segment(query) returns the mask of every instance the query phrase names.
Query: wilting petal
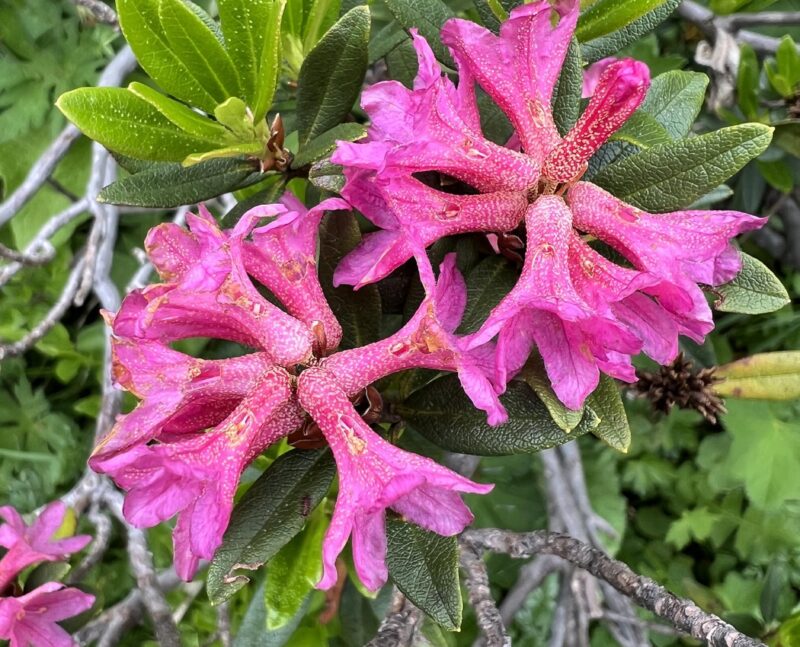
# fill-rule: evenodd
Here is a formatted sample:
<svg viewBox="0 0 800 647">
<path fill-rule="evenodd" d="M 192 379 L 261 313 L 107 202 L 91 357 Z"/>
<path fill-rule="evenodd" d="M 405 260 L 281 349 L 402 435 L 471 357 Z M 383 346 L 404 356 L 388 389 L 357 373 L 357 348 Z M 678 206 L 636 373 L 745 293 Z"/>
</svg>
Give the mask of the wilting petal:
<svg viewBox="0 0 800 647">
<path fill-rule="evenodd" d="M 386 581 L 384 515 L 385 508 L 393 508 L 419 525 L 440 534 L 456 535 L 472 520 L 472 516 L 457 496 L 446 496 L 454 492 L 487 493 L 492 486 L 477 484 L 438 465 L 429 459 L 403 451 L 387 443 L 363 422 L 334 376 L 324 369 L 310 368 L 301 374 L 298 381 L 298 396 L 301 404 L 319 426 L 333 451 L 339 473 L 340 488 L 333 519 L 324 543 L 324 575 L 318 586 L 322 588 L 331 586 L 335 581 L 335 560 L 344 545 L 347 535 L 352 531 L 354 558 L 357 573 L 367 587 L 375 591 Z M 448 506 L 434 505 L 435 501 L 446 502 Z"/>
<path fill-rule="evenodd" d="M 526 152 L 541 164 L 547 152 L 560 141 L 550 110 L 551 99 L 578 16 L 578 2 L 567 2 L 554 9 L 548 1 L 542 0 L 515 8 L 502 25 L 498 36 L 468 20 L 450 19 L 442 28 L 442 41 L 451 47 L 462 71 L 465 67 L 509 117 Z M 557 24 L 553 25 L 553 13 L 561 14 Z"/>
<path fill-rule="evenodd" d="M 598 80 L 594 93 L 587 107 L 575 125 L 556 148 L 550 151 L 541 171 L 545 177 L 556 182 L 567 182 L 582 173 L 588 160 L 600 147 L 634 112 L 644 99 L 650 82 L 649 70 L 645 64 L 631 59 L 625 59 L 609 64 Z"/>
<path fill-rule="evenodd" d="M 325 210 L 350 210 L 349 204 L 339 198 L 331 198 L 308 210 L 293 196 L 287 193 L 282 200 L 289 210 L 265 226 L 254 230 L 252 234 L 253 242 L 244 243 L 243 256 L 246 271 L 274 294 L 291 314 L 310 327 L 317 320 L 323 325 L 326 339 L 326 349 L 336 348 L 341 340 L 342 330 L 326 300 L 319 281 L 316 259 L 318 229 Z M 265 214 L 265 206 L 258 206 L 246 213 L 240 222 L 249 223 L 249 229 Z"/>
</svg>

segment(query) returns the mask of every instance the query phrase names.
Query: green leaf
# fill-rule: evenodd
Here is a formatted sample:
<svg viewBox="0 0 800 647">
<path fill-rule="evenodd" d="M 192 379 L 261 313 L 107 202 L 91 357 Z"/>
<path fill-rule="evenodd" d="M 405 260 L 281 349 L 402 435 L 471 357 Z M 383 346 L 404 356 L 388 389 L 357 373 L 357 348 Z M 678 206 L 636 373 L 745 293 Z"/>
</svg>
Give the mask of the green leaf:
<svg viewBox="0 0 800 647">
<path fill-rule="evenodd" d="M 425 387 L 414 392 L 408 400 L 396 406 L 397 413 L 415 430 L 439 446 L 449 451 L 479 455 L 494 456 L 536 452 L 563 444 L 590 431 L 590 421 L 588 416 L 568 435 L 552 419 L 546 407 L 526 383 L 518 381 L 510 382 L 504 395 L 499 398 L 509 412 L 509 422 L 496 427 L 490 427 L 486 421 L 486 414 L 475 408 L 464 393 L 457 376 L 450 375 L 435 380 Z"/>
<path fill-rule="evenodd" d="M 459 631 L 462 617 L 462 602 L 458 571 L 458 543 L 456 537 L 444 537 L 398 519 L 389 519 L 387 525 L 387 551 L 386 560 L 390 577 L 399 590 L 416 606 L 447 630 Z"/>
<path fill-rule="evenodd" d="M 370 24 L 370 15 L 368 7 L 360 6 L 351 10 L 336 23 L 308 55 L 303 63 L 299 76 L 297 102 L 297 122 L 300 144 L 304 145 L 314 138 L 337 125 L 350 111 L 359 94 L 367 67 Z"/>
<path fill-rule="evenodd" d="M 510 263 L 503 256 L 490 256 L 473 268 L 466 277 L 467 295 L 467 303 L 458 332 L 463 335 L 476 332 L 484 322 L 491 311 L 514 286 L 518 278 L 518 274 Z"/>
<path fill-rule="evenodd" d="M 582 93 L 583 73 L 580 44 L 574 37 L 570 43 L 552 100 L 553 116 L 559 132 L 563 137 L 575 125 L 580 114 L 580 102 Z"/>
<path fill-rule="evenodd" d="M 252 119 L 248 114 L 248 109 L 244 101 L 237 97 L 231 97 L 214 108 L 214 115 L 218 122 L 227 128 L 235 135 L 238 140 L 245 142 L 252 142 L 257 138 Z"/>
<path fill-rule="evenodd" d="M 579 425 L 584 416 L 584 408 L 577 410 L 568 409 L 558 398 L 554 391 L 548 378 L 541 357 L 537 356 L 528 361 L 522 372 L 523 379 L 533 390 L 547 408 L 553 420 L 565 433 L 569 433 Z M 600 418 L 596 418 L 596 423 L 600 422 Z M 590 412 L 590 416 L 594 413 Z"/>
<path fill-rule="evenodd" d="M 356 141 L 366 136 L 367 130 L 365 126 L 355 123 L 342 123 L 321 134 L 300 148 L 292 163 L 292 168 L 298 168 L 319 160 L 332 152 L 338 140 Z"/>
<path fill-rule="evenodd" d="M 340 260 L 360 242 L 361 237 L 355 216 L 348 212 L 335 212 L 324 217 L 320 226 L 320 245 L 319 274 L 324 294 L 343 330 L 342 349 L 356 348 L 378 340 L 380 336 L 381 304 L 380 295 L 376 285 L 366 285 L 355 292 L 350 285 L 333 286 L 333 277 L 334 271 Z"/>
<path fill-rule="evenodd" d="M 584 42 L 604 36 L 626 27 L 663 5 L 666 0 L 596 0 L 589 9 L 580 15 L 575 33 L 578 40 Z"/>
<path fill-rule="evenodd" d="M 168 94 L 211 113 L 218 101 L 193 74 L 182 59 L 175 53 L 165 33 L 159 13 L 160 0 L 117 0 L 116 6 L 122 31 L 143 69 Z"/>
<path fill-rule="evenodd" d="M 256 124 L 264 118 L 272 103 L 280 71 L 281 22 L 287 0 L 223 0 L 218 3 L 222 31 L 225 37 L 226 47 L 241 79 L 242 93 L 253 113 L 253 119 Z"/>
<path fill-rule="evenodd" d="M 449 7 L 441 0 L 386 0 L 387 5 L 398 23 L 406 30 L 413 28 L 418 29 L 420 35 L 426 39 L 437 59 L 451 68 L 455 67 L 453 60 L 448 50 L 441 41 L 440 32 L 444 23 L 455 15 Z"/>
<path fill-rule="evenodd" d="M 623 453 L 628 453 L 632 437 L 630 427 L 618 387 L 615 381 L 607 375 L 601 375 L 599 385 L 587 399 L 586 406 L 594 412 L 599 418 L 599 424 L 591 429 L 592 433 L 611 447 Z"/>
<path fill-rule="evenodd" d="M 334 23 L 336 18 L 339 14 L 341 4 L 341 0 L 312 0 L 311 5 L 308 9 L 303 29 L 303 52 L 310 52 L 327 31 Z"/>
<path fill-rule="evenodd" d="M 673 70 L 659 75 L 654 78 L 644 101 L 639 110 L 652 116 L 663 126 L 672 138 L 679 139 L 687 136 L 702 107 L 709 80 L 707 75 L 702 73 Z"/>
<path fill-rule="evenodd" d="M 191 153 L 212 150 L 216 145 L 204 137 L 199 137 L 182 130 L 160 112 L 157 108 L 128 89 L 104 87 L 75 89 L 60 96 L 56 105 L 83 133 L 113 151 L 136 158 L 157 161 L 179 161 Z"/>
<path fill-rule="evenodd" d="M 725 312 L 735 312 L 747 314 L 758 314 L 774 312 L 791 302 L 788 293 L 779 279 L 762 262 L 742 252 L 742 271 L 730 282 L 715 289 L 718 299 L 714 305 L 717 310 Z"/>
<path fill-rule="evenodd" d="M 779 123 L 775 125 L 775 130 L 773 142 L 777 146 L 795 156 L 800 156 L 800 121 L 794 120 Z"/>
<path fill-rule="evenodd" d="M 768 162 L 760 160 L 756 160 L 756 165 L 764 178 L 770 186 L 783 193 L 788 194 L 794 189 L 794 175 L 791 167 L 784 158 Z"/>
<path fill-rule="evenodd" d="M 226 600 L 248 582 L 249 578 L 235 572 L 240 569 L 255 570 L 269 560 L 303 528 L 310 512 L 315 509 L 327 492 L 335 473 L 335 464 L 328 448 L 322 450 L 308 451 L 293 450 L 277 458 L 249 489 L 235 507 L 221 545 L 214 557 L 209 568 L 207 586 L 212 604 L 218 604 Z"/>
<path fill-rule="evenodd" d="M 298 611 L 288 624 L 276 630 L 266 630 L 267 614 L 264 591 L 266 585 L 262 583 L 255 591 L 233 642 L 233 647 L 282 647 L 287 644 L 299 626 L 304 617 L 309 606 L 309 598 L 306 598 Z"/>
<path fill-rule="evenodd" d="M 656 8 L 611 34 L 582 43 L 582 53 L 584 61 L 591 63 L 616 53 L 655 29 L 660 24 L 669 17 L 682 0 L 666 0 Z"/>
<path fill-rule="evenodd" d="M 224 102 L 227 98 L 241 95 L 239 76 L 231 58 L 220 39 L 209 27 L 188 0 L 159 0 L 159 17 L 164 33 L 172 51 L 183 64 L 190 74 L 208 94 L 214 98 L 217 104 Z"/>
<path fill-rule="evenodd" d="M 611 137 L 611 141 L 623 141 L 636 146 L 641 149 L 646 149 L 671 141 L 671 138 L 664 126 L 648 113 L 638 109 Z"/>
<path fill-rule="evenodd" d="M 309 180 L 311 184 L 321 189 L 332 192 L 337 193 L 341 192 L 345 184 L 345 178 L 343 174 L 343 167 L 332 163 L 327 158 L 313 164 L 309 172 Z"/>
<path fill-rule="evenodd" d="M 746 118 L 750 120 L 757 120 L 759 111 L 758 94 L 760 72 L 759 63 L 755 51 L 745 43 L 741 43 L 740 48 L 740 61 L 737 76 L 737 101 Z"/>
<path fill-rule="evenodd" d="M 726 128 L 700 136 L 659 145 L 621 160 L 602 169 L 592 180 L 623 201 L 650 212 L 664 212 L 682 208 L 710 191 L 742 168 L 747 162 L 761 154 L 769 145 L 773 129 L 761 124 L 744 124 Z"/>
<path fill-rule="evenodd" d="M 251 160 L 227 157 L 204 162 L 188 167 L 178 164 L 157 164 L 132 176 L 121 179 L 104 188 L 97 198 L 99 202 L 120 205 L 167 208 L 193 204 L 216 197 L 230 191 L 259 181 L 265 178 Z"/>
<path fill-rule="evenodd" d="M 184 104 L 170 98 L 149 86 L 136 82 L 129 84 L 127 89 L 135 95 L 148 103 L 181 130 L 197 138 L 203 139 L 217 146 L 223 146 L 230 142 L 230 132 L 221 124 L 199 114 Z"/>
<path fill-rule="evenodd" d="M 800 398 L 800 351 L 783 351 L 757 354 L 719 367 L 715 375 L 724 381 L 714 384 L 714 390 L 723 396 L 746 399 L 777 400 L 789 400 Z"/>
<path fill-rule="evenodd" d="M 309 593 L 320 579 L 322 572 L 322 544 L 328 520 L 321 508 L 317 508 L 311 516 L 305 529 L 280 550 L 270 562 L 265 582 L 265 602 L 267 610 L 267 630 L 274 630 L 286 626 L 298 612 Z"/>
</svg>

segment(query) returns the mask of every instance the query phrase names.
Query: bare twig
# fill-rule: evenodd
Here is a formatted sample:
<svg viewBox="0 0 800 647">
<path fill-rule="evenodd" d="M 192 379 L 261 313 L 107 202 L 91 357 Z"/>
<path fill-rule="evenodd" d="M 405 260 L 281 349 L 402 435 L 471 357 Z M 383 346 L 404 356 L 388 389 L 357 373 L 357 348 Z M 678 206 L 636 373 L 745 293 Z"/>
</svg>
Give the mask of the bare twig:
<svg viewBox="0 0 800 647">
<path fill-rule="evenodd" d="M 94 501 L 87 515 L 88 520 L 94 527 L 93 540 L 89 547 L 88 552 L 80 564 L 69 573 L 68 583 L 79 583 L 83 578 L 95 565 L 101 561 L 108 547 L 111 535 L 112 527 L 111 519 L 105 514 L 101 512 L 99 502 Z"/>
<path fill-rule="evenodd" d="M 217 618 L 217 634 L 222 647 L 231 647 L 232 643 L 231 628 L 229 608 L 227 602 L 216 606 Z"/>
<path fill-rule="evenodd" d="M 691 637 L 704 641 L 713 647 L 764 647 L 762 643 L 743 634 L 717 616 L 703 611 L 689 600 L 680 599 L 649 578 L 635 574 L 625 563 L 613 559 L 603 552 L 577 539 L 558 533 L 546 531 L 538 531 L 527 533 L 514 533 L 496 529 L 467 530 L 462 536 L 462 540 L 475 548 L 508 555 L 517 558 L 527 558 L 544 554 L 555 555 L 587 571 L 602 581 L 607 582 L 638 605 L 649 610 Z"/>
<path fill-rule="evenodd" d="M 365 647 L 407 647 L 412 645 L 416 629 L 422 620 L 422 612 L 405 598 L 403 594 L 395 590 L 389 611 L 382 622 L 376 636 L 365 645 Z"/>
<path fill-rule="evenodd" d="M 719 18 L 723 23 L 733 29 L 752 26 L 786 26 L 800 24 L 800 12 L 796 11 L 763 11 L 765 12 L 742 13 L 737 13 Z"/>
<path fill-rule="evenodd" d="M 485 647 L 510 647 L 511 643 L 499 611 L 491 594 L 486 566 L 482 558 L 470 542 L 461 545 L 460 556 L 461 565 L 466 575 L 465 584 L 468 594 L 468 600 L 475 612 L 478 625 L 483 635 Z"/>
</svg>

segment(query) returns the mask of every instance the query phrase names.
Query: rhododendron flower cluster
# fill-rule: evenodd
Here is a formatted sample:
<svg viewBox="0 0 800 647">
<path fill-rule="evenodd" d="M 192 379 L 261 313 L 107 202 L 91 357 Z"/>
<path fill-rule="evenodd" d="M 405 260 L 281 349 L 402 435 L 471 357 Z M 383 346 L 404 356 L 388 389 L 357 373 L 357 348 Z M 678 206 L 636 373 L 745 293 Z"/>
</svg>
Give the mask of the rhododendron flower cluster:
<svg viewBox="0 0 800 647">
<path fill-rule="evenodd" d="M 71 554 L 82 550 L 91 540 L 91 536 L 83 535 L 59 539 L 53 538 L 63 523 L 67 507 L 59 501 L 49 504 L 29 527 L 16 510 L 9 506 L 0 507 L 0 517 L 4 522 L 0 527 L 0 545 L 7 550 L 0 560 L 0 639 L 9 640 L 11 647 L 43 646 L 68 647 L 75 644 L 67 632 L 55 623 L 86 611 L 94 602 L 94 596 L 56 582 L 45 583 L 24 594 L 18 594 L 18 588 L 15 583 L 19 575 L 28 567 L 43 562 L 64 560 Z"/>
<path fill-rule="evenodd" d="M 551 100 L 578 16 L 578 1 L 566 0 L 555 4 L 542 0 L 513 9 L 497 36 L 471 21 L 452 19 L 443 25 L 442 40 L 449 46 L 459 72 L 458 86 L 443 74 L 425 39 L 413 34 L 420 67 L 412 90 L 393 80 L 377 84 L 364 91 L 362 104 L 372 123 L 365 142 L 340 142 L 332 160 L 344 165 L 347 182 L 342 195 L 381 229 L 368 235 L 337 269 L 336 283 L 359 286 L 379 280 L 442 236 L 466 232 L 510 232 L 524 224 L 527 240 L 524 266 L 519 282 L 490 315 L 480 330 L 466 340 L 466 348 L 479 347 L 497 336 L 494 383 L 500 393 L 537 347 L 556 393 L 566 406 L 577 410 L 597 385 L 601 371 L 626 382 L 636 380 L 630 357 L 642 351 L 661 364 L 671 361 L 677 355 L 679 334 L 700 342 L 713 327 L 711 313 L 699 284 L 718 285 L 730 281 L 741 268 L 740 256 L 729 241 L 739 233 L 761 227 L 765 220 L 734 211 L 684 211 L 653 215 L 620 201 L 596 185 L 581 180 L 590 158 L 641 104 L 650 85 L 647 66 L 631 59 L 607 59 L 590 69 L 583 89 L 590 102 L 572 129 L 562 137 L 552 116 Z M 482 134 L 475 97 L 475 81 L 499 105 L 514 126 L 514 135 L 504 147 L 487 140 Z M 469 195 L 455 195 L 427 185 L 418 176 L 433 171 L 466 184 L 473 190 Z M 597 238 L 625 257 L 630 266 L 610 261 L 588 243 Z"/>
<path fill-rule="evenodd" d="M 127 491 L 123 513 L 134 526 L 151 526 L 177 515 L 173 537 L 177 572 L 188 580 L 219 546 L 231 515 L 234 495 L 242 472 L 264 449 L 300 430 L 319 429 L 333 452 L 339 475 L 339 494 L 324 544 L 322 589 L 335 585 L 337 557 L 351 537 L 356 571 L 367 587 L 377 590 L 386 580 L 386 509 L 441 535 L 457 535 L 473 518 L 457 493 L 485 493 L 491 489 L 390 444 L 371 428 L 355 405 L 374 381 L 412 367 L 456 372 L 469 398 L 496 426 L 509 417 L 498 397 L 537 348 L 557 395 L 570 408 L 579 409 L 603 372 L 626 381 L 636 380 L 630 358 L 642 351 L 662 364 L 677 356 L 679 334 L 701 341 L 714 325 L 700 285 L 717 285 L 733 279 L 742 264 L 730 240 L 741 232 L 761 226 L 764 220 L 733 211 L 685 211 L 652 215 L 623 202 L 582 178 L 591 157 L 643 102 L 650 81 L 647 67 L 633 60 L 605 60 L 588 75 L 584 90 L 590 101 L 574 127 L 562 137 L 554 121 L 550 103 L 578 16 L 577 0 L 539 1 L 515 9 L 496 35 L 469 21 L 452 19 L 441 33 L 459 69 L 458 85 L 443 74 L 424 38 L 412 33 L 420 67 L 412 90 L 394 81 L 375 84 L 363 93 L 363 106 L 371 120 L 368 138 L 360 143 L 339 142 L 333 160 L 345 167 L 344 199 L 331 198 L 308 210 L 293 196 L 249 210 L 233 228 L 222 231 L 205 208 L 187 218 L 188 229 L 166 223 L 151 230 L 145 247 L 163 282 L 129 294 L 117 314 L 105 313 L 113 332 L 114 382 L 142 400 L 99 444 L 89 462 Z M 317 231 L 324 212 L 349 209 L 352 204 L 377 226 L 336 268 L 335 283 L 358 287 L 380 280 L 414 257 L 425 295 L 417 311 L 400 330 L 385 340 L 338 352 L 342 329 L 324 296 L 317 272 Z M 520 279 L 474 334 L 456 335 L 466 304 L 466 287 L 451 253 L 434 273 L 425 248 L 443 237 L 472 231 L 500 236 L 524 228 L 526 246 Z M 477 82 L 508 116 L 515 134 L 504 146 L 490 141 L 482 133 L 475 95 Z M 173 342 L 194 337 L 208 337 L 240 343 L 251 352 L 228 359 L 199 359 L 173 349 Z M 433 171 L 470 189 L 448 193 L 419 179 Z M 597 239 L 623 256 L 625 265 L 606 258 L 593 243 Z M 267 300 L 256 281 L 275 297 Z"/>
<path fill-rule="evenodd" d="M 187 217 L 188 231 L 171 223 L 158 226 L 146 238 L 147 251 L 164 282 L 127 295 L 117 315 L 105 314 L 113 330 L 113 371 L 116 384 L 141 398 L 140 405 L 120 420 L 96 448 L 89 462 L 95 470 L 108 474 L 127 492 L 123 513 L 132 524 L 145 528 L 178 515 L 173 537 L 177 572 L 188 581 L 203 559 L 210 559 L 220 544 L 231 515 L 235 490 L 246 466 L 272 444 L 298 430 L 316 424 L 333 450 L 340 477 L 340 494 L 324 547 L 324 574 L 319 586 L 329 588 L 336 580 L 335 560 L 351 535 L 357 571 L 365 585 L 377 590 L 386 580 L 385 510 L 389 507 L 423 527 L 448 535 L 459 533 L 473 517 L 455 492 L 487 492 L 492 486 L 479 485 L 432 462 L 389 444 L 368 426 L 353 403 L 373 381 L 413 366 L 456 371 L 476 403 L 501 420 L 506 416 L 489 381 L 491 345 L 468 351 L 454 334 L 466 304 L 466 289 L 452 255 L 443 262 L 438 279 L 426 268 L 428 294 L 410 322 L 388 339 L 352 350 L 334 353 L 343 333 L 323 295 L 316 268 L 316 233 L 323 211 L 349 208 L 343 200 L 330 199 L 307 211 L 295 198 L 287 196 L 282 204 L 257 207 L 246 214 L 232 230 L 220 230 L 206 209 Z M 172 349 L 170 343 L 199 335 L 239 342 L 254 351 L 239 357 L 217 360 L 198 359 Z M 269 289 L 287 312 L 270 303 L 256 288 L 254 279 Z M 256 227 L 263 218 L 273 218 L 267 225 Z"/>
</svg>

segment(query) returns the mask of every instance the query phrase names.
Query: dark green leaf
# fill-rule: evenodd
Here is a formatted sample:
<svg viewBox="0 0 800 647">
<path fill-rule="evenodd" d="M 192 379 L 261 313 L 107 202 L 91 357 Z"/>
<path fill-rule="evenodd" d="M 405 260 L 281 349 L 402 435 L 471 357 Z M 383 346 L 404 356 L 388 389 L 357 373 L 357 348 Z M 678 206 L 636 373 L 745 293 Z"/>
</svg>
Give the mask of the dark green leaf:
<svg viewBox="0 0 800 647">
<path fill-rule="evenodd" d="M 257 192 L 242 199 L 225 214 L 222 220 L 227 228 L 233 227 L 245 213 L 256 206 L 264 204 L 272 204 L 278 202 L 286 186 L 286 176 L 283 174 L 277 174 L 267 178 L 269 182 L 265 180 L 262 188 L 250 187 Z"/>
<path fill-rule="evenodd" d="M 402 42 L 388 53 L 386 57 L 387 68 L 390 78 L 398 81 L 407 87 L 411 88 L 418 70 L 418 60 L 411 39 L 406 36 Z"/>
<path fill-rule="evenodd" d="M 325 296 L 343 329 L 343 336 L 341 347 L 345 349 L 363 346 L 380 339 L 381 300 L 377 285 L 366 285 L 355 292 L 349 284 L 333 288 L 333 277 L 334 271 L 340 260 L 360 242 L 360 233 L 354 214 L 347 212 L 338 212 L 325 215 L 320 227 L 320 246 L 319 275 Z"/>
<path fill-rule="evenodd" d="M 759 605 L 762 616 L 767 624 L 779 618 L 779 611 L 780 599 L 787 585 L 787 574 L 786 567 L 774 560 L 769 566 L 760 598 Z"/>
<path fill-rule="evenodd" d="M 159 13 L 160 0 L 117 0 L 116 6 L 122 31 L 142 67 L 153 80 L 170 95 L 201 108 L 211 114 L 218 101 L 192 73 L 181 58 L 174 52 L 163 27 Z"/>
<path fill-rule="evenodd" d="M 667 19 L 679 4 L 681 0 L 667 0 L 658 7 L 614 32 L 605 36 L 582 43 L 582 52 L 584 60 L 591 63 L 611 55 L 615 54 L 625 47 L 652 31 L 660 24 Z"/>
<path fill-rule="evenodd" d="M 347 647 L 362 647 L 375 637 L 381 621 L 385 614 L 383 603 L 387 595 L 391 596 L 391 587 L 384 587 L 378 595 L 377 599 L 373 600 L 361 594 L 352 579 L 348 579 L 344 587 L 339 608 L 339 619 L 341 623 L 341 642 Z"/>
<path fill-rule="evenodd" d="M 398 414 L 415 430 L 439 446 L 449 451 L 481 455 L 505 455 L 535 452 L 563 444 L 590 431 L 590 422 L 587 417 L 569 434 L 565 433 L 552 419 L 546 407 L 525 382 L 510 381 L 506 393 L 500 398 L 509 413 L 509 422 L 496 427 L 490 427 L 486 422 L 486 414 L 475 408 L 464 393 L 457 376 L 450 375 L 440 378 L 412 394 L 408 400 L 396 407 Z"/>
<path fill-rule="evenodd" d="M 188 0 L 159 0 L 159 17 L 164 34 L 174 55 L 181 61 L 190 74 L 208 94 L 214 98 L 217 104 L 224 102 L 227 98 L 242 95 L 237 70 L 223 44 L 215 33 Z"/>
<path fill-rule="evenodd" d="M 663 126 L 672 138 L 679 139 L 687 136 L 702 106 L 708 82 L 708 75 L 700 73 L 674 70 L 661 74 L 654 78 L 642 105 L 639 110 L 650 115 Z"/>
<path fill-rule="evenodd" d="M 102 87 L 76 89 L 61 95 L 55 105 L 88 136 L 113 151 L 140 159 L 159 161 L 181 161 L 190 153 L 207 151 L 217 147 L 215 143 L 182 130 L 166 117 L 154 106 L 127 89 Z"/>
<path fill-rule="evenodd" d="M 631 430 L 617 384 L 612 378 L 606 375 L 601 375 L 599 385 L 586 401 L 586 405 L 599 417 L 599 424 L 592 429 L 592 433 L 613 448 L 626 454 L 630 448 L 631 438 Z"/>
<path fill-rule="evenodd" d="M 239 158 L 220 158 L 185 167 L 180 164 L 157 164 L 132 176 L 124 178 L 104 188 L 98 196 L 98 201 L 113 204 L 146 207 L 169 208 L 197 203 L 259 181 L 264 178 L 251 161 Z"/>
<path fill-rule="evenodd" d="M 651 115 L 641 110 L 637 110 L 611 137 L 611 141 L 622 141 L 636 146 L 640 149 L 646 149 L 672 140 L 666 129 Z"/>
<path fill-rule="evenodd" d="M 477 331 L 485 320 L 491 311 L 509 291 L 515 285 L 518 275 L 511 264 L 502 256 L 491 256 L 481 262 L 466 276 L 467 294 L 467 303 L 458 334 L 469 334 Z"/>
<path fill-rule="evenodd" d="M 769 185 L 783 193 L 790 194 L 794 186 L 794 175 L 791 167 L 784 158 L 768 162 L 759 160 L 755 162 L 762 175 Z"/>
<path fill-rule="evenodd" d="M 309 514 L 320 502 L 327 492 L 335 472 L 335 464 L 328 448 L 322 450 L 308 451 L 293 450 L 279 457 L 248 490 L 234 509 L 230 523 L 209 568 L 207 583 L 208 593 L 213 604 L 218 604 L 226 600 L 248 582 L 249 578 L 235 572 L 240 569 L 254 570 L 269 560 L 303 528 Z"/>
<path fill-rule="evenodd" d="M 387 564 L 392 581 L 411 602 L 446 629 L 454 631 L 460 630 L 462 611 L 462 603 L 458 571 L 458 543 L 455 537 L 444 537 L 398 519 L 389 519 L 387 526 Z"/>
<path fill-rule="evenodd" d="M 301 145 L 305 145 L 314 138 L 337 125 L 349 112 L 358 96 L 367 67 L 370 20 L 369 8 L 362 6 L 351 10 L 334 25 L 308 55 L 303 63 L 298 80 L 297 123 Z"/>
<path fill-rule="evenodd" d="M 581 42 L 589 41 L 609 34 L 624 28 L 654 11 L 664 4 L 666 0 L 597 0 L 588 10 L 582 13 L 579 19 L 575 34 Z"/>
<path fill-rule="evenodd" d="M 440 32 L 443 25 L 448 19 L 454 17 L 452 10 L 441 0 L 386 0 L 387 5 L 399 24 L 407 30 L 413 28 L 418 29 L 420 35 L 426 39 L 437 59 L 449 67 L 454 68 L 454 62 L 448 50 L 441 41 Z"/>
<path fill-rule="evenodd" d="M 341 0 L 312 0 L 306 14 L 303 30 L 303 51 L 307 52 L 311 51 L 339 16 L 339 12 L 341 4 Z M 345 10 L 342 15 L 347 12 Z"/>
<path fill-rule="evenodd" d="M 258 123 L 266 114 L 272 102 L 281 66 L 280 53 L 281 20 L 287 0 L 224 0 L 218 3 L 222 30 L 226 40 L 226 47 L 239 73 L 243 94 L 252 110 L 254 122 Z"/>
<path fill-rule="evenodd" d="M 758 314 L 772 312 L 790 303 L 790 299 L 786 289 L 778 278 L 760 261 L 746 254 L 741 253 L 743 265 L 740 273 L 730 282 L 715 289 L 719 297 L 715 304 L 716 309 L 725 312 L 735 312 L 749 314 Z"/>
<path fill-rule="evenodd" d="M 737 101 L 746 118 L 750 120 L 756 120 L 759 113 L 758 96 L 760 69 L 758 60 L 755 51 L 745 43 L 741 43 L 740 48 L 740 59 L 737 76 Z"/>
<path fill-rule="evenodd" d="M 305 615 L 309 605 L 309 598 L 306 598 L 300 609 L 290 621 L 278 630 L 266 630 L 267 612 L 265 605 L 264 586 L 263 582 L 254 592 L 253 597 L 233 641 L 233 647 L 283 647 L 290 639 Z"/>
<path fill-rule="evenodd" d="M 332 192 L 337 193 L 341 191 L 345 184 L 345 179 L 342 166 L 331 163 L 329 159 L 323 159 L 313 165 L 309 172 L 309 180 L 311 184 L 321 189 Z"/>
<path fill-rule="evenodd" d="M 366 135 L 366 127 L 356 123 L 341 123 L 316 137 L 298 151 L 292 163 L 292 168 L 299 168 L 323 158 L 333 150 L 338 140 L 353 141 L 361 139 Z"/>
<path fill-rule="evenodd" d="M 775 145 L 795 156 L 800 157 L 800 121 L 788 121 L 775 125 L 774 141 Z"/>
<path fill-rule="evenodd" d="M 681 208 L 709 192 L 738 171 L 749 161 L 762 153 L 770 144 L 772 128 L 759 124 L 744 124 L 726 128 L 700 136 L 659 145 L 603 168 L 592 180 L 609 191 L 621 200 L 650 212 L 664 212 Z"/>
<path fill-rule="evenodd" d="M 583 73 L 580 44 L 573 38 L 568 49 L 563 67 L 552 99 L 553 115 L 559 133 L 563 136 L 575 125 L 580 113 L 580 102 L 582 93 Z"/>
</svg>

